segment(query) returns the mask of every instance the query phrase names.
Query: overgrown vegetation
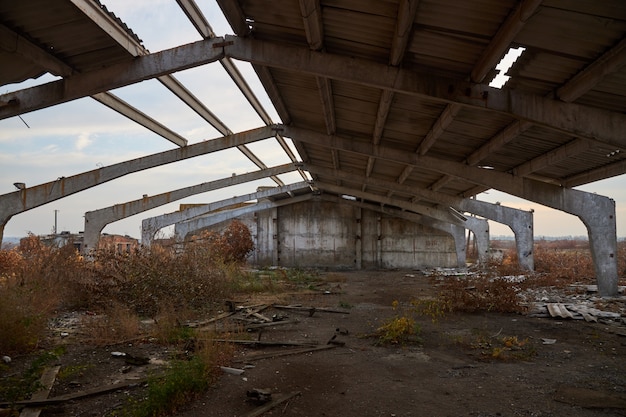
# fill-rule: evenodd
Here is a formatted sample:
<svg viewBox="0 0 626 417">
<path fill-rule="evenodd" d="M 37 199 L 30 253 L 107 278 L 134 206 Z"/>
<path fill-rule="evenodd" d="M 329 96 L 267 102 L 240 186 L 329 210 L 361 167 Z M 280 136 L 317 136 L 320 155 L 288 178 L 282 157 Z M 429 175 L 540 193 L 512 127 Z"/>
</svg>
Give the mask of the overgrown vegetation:
<svg viewBox="0 0 626 417">
<path fill-rule="evenodd" d="M 223 302 L 236 294 L 276 293 L 293 289 L 316 289 L 322 278 L 310 271 L 294 269 L 266 269 L 250 271 L 242 267 L 253 246 L 250 233 L 242 223 L 234 222 L 222 233 L 202 233 L 190 240 L 182 251 L 162 247 L 138 248 L 126 254 L 104 249 L 85 259 L 70 246 L 57 248 L 43 245 L 36 236 L 28 236 L 16 249 L 0 251 L 0 354 L 39 352 L 35 361 L 20 375 L 7 376 L 6 367 L 0 364 L 0 400 L 13 401 L 26 398 L 37 388 L 41 371 L 53 356 L 42 345 L 49 320 L 60 312 L 76 310 L 92 312 L 84 324 L 84 341 L 96 345 L 106 345 L 128 341 L 141 335 L 168 346 L 180 347 L 199 342 L 194 330 L 181 325 L 185 321 L 202 317 L 224 307 Z M 486 270 L 459 277 L 433 277 L 440 291 L 437 298 L 415 300 L 403 306 L 394 301 L 394 316 L 380 325 L 374 333 L 378 343 L 385 346 L 419 343 L 421 335 L 420 318 L 426 318 L 435 323 L 456 311 L 522 312 L 524 307 L 520 294 L 531 288 L 544 287 L 565 288 L 574 283 L 595 283 L 593 264 L 588 246 L 580 243 L 541 242 L 536 242 L 534 255 L 536 270 L 533 274 L 518 269 L 514 248 L 507 248 L 502 259 L 491 264 Z M 165 372 L 151 377 L 146 400 L 127 405 L 119 416 L 158 416 L 173 412 L 184 402 L 206 389 L 216 375 L 217 365 L 226 363 L 233 350 L 227 346 L 200 343 L 185 360 L 175 359 Z M 523 359 L 532 355 L 532 346 L 514 336 L 484 338 L 478 336 L 461 342 L 486 358 L 502 360 Z M 617 257 L 620 277 L 626 276 L 626 242 L 620 242 Z M 150 318 L 153 324 L 146 335 L 140 319 Z M 345 300 L 338 303 L 345 308 L 351 307 Z M 81 372 L 81 367 L 64 372 Z"/>
<path fill-rule="evenodd" d="M 459 337 L 456 342 L 461 346 L 471 351 L 479 360 L 488 361 L 516 361 L 531 360 L 536 354 L 536 349 L 528 338 L 521 339 L 516 336 L 509 336 L 500 334 L 490 335 L 485 334 L 485 332 L 474 329 L 470 334 Z"/>
<path fill-rule="evenodd" d="M 62 347 L 49 351 L 45 351 L 35 357 L 21 375 L 17 375 L 11 374 L 4 378 L 2 384 L 0 384 L 0 397 L 3 401 L 12 402 L 24 400 L 30 398 L 30 395 L 41 387 L 40 378 L 45 367 L 57 360 L 60 355 L 64 353 L 64 349 Z"/>
<path fill-rule="evenodd" d="M 534 255 L 535 271 L 529 272 L 519 267 L 514 246 L 505 246 L 502 259 L 492 260 L 488 268 L 474 271 L 465 275 L 445 277 L 438 275 L 433 278 L 439 289 L 439 299 L 448 305 L 451 311 L 473 312 L 484 311 L 508 313 L 523 313 L 527 307 L 521 295 L 526 291 L 538 288 L 550 288 L 575 291 L 571 286 L 575 284 L 595 284 L 596 280 L 591 253 L 587 242 L 573 241 L 535 241 Z M 623 283 L 626 274 L 626 242 L 622 241 L 618 243 L 618 273 Z"/>
<path fill-rule="evenodd" d="M 232 348 L 226 345 L 217 345 L 206 342 L 199 342 L 195 354 L 188 360 L 174 360 L 164 372 L 150 376 L 148 383 L 148 390 L 145 398 L 139 401 L 132 400 L 124 407 L 113 415 L 120 417 L 149 417 L 169 415 L 175 413 L 177 409 L 208 389 L 218 376 L 217 369 L 218 364 L 225 363 L 232 354 Z"/>
<path fill-rule="evenodd" d="M 413 317 L 411 308 L 401 307 L 399 301 L 393 300 L 392 307 L 396 313 L 393 317 L 384 321 L 382 325 L 377 328 L 374 336 L 376 337 L 378 345 L 387 345 L 391 344 L 398 345 L 403 345 L 412 342 L 417 342 L 421 329 Z"/>
<path fill-rule="evenodd" d="M 180 325 L 185 319 L 205 315 L 223 303 L 237 286 L 235 282 L 242 277 L 241 266 L 253 247 L 250 233 L 244 225 L 235 221 L 222 234 L 204 233 L 186 244 L 186 249 L 180 253 L 162 247 L 138 248 L 128 253 L 119 253 L 110 248 L 100 250 L 87 259 L 79 255 L 72 246 L 54 247 L 43 245 L 36 236 L 27 236 L 16 249 L 0 251 L 0 348 L 1 355 L 23 354 L 38 350 L 44 338 L 49 320 L 60 311 L 82 310 L 91 312 L 82 324 L 84 341 L 96 345 L 113 344 L 136 338 L 142 333 L 140 318 L 153 318 L 155 323 L 145 336 L 167 345 L 183 344 L 196 337 L 192 330 Z M 150 381 L 148 398 L 124 410 L 127 416 L 158 416 L 170 412 L 191 396 L 205 389 L 216 375 L 216 361 L 228 361 L 229 349 L 205 343 L 195 347 L 193 355 L 182 360 L 175 360 L 163 375 L 155 375 Z M 37 387 L 45 361 L 37 359 L 24 373 L 10 376 L 1 369 L 0 400 L 13 401 L 27 398 Z M 48 359 L 48 353 L 39 356 Z"/>
<path fill-rule="evenodd" d="M 219 373 L 219 365 L 228 364 L 234 349 L 227 344 L 214 344 L 198 338 L 195 330 L 182 324 L 187 321 L 204 318 L 224 308 L 224 301 L 231 299 L 234 294 L 282 291 L 292 288 L 307 288 L 318 278 L 308 271 L 283 269 L 252 271 L 244 269 L 244 262 L 254 248 L 249 230 L 241 222 L 233 221 L 222 233 L 204 232 L 181 244 L 168 248 L 159 246 L 141 247 L 120 254 L 112 247 L 106 247 L 84 258 L 72 246 L 58 247 L 45 246 L 36 236 L 28 236 L 14 249 L 0 251 L 0 333 L 0 355 L 13 355 L 41 351 L 49 321 L 61 312 L 80 311 L 90 313 L 81 315 L 80 341 L 94 345 L 112 345 L 146 338 L 166 346 L 173 352 L 186 352 L 184 356 L 173 355 L 164 371 L 150 376 L 147 397 L 131 403 L 117 411 L 117 415 L 132 417 L 167 415 L 207 388 Z M 10 368 L 0 362 L 0 401 L 14 401 L 27 398 L 37 389 L 44 363 L 37 359 L 24 373 L 8 375 Z M 86 364 L 63 371 L 58 378 L 87 369 Z M 152 323 L 147 328 L 141 321 Z M 229 335 L 218 335 L 223 339 Z"/>
</svg>

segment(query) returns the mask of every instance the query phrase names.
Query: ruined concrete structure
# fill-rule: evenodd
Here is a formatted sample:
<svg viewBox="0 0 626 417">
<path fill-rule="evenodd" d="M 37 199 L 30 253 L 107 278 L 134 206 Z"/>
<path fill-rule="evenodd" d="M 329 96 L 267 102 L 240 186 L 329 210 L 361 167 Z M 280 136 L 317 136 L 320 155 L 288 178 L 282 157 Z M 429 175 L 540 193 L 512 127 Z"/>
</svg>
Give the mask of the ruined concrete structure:
<svg viewBox="0 0 626 417">
<path fill-rule="evenodd" d="M 450 234 L 413 221 L 351 205 L 341 205 L 318 197 L 307 201 L 248 214 L 238 218 L 250 229 L 256 248 L 249 258 L 250 263 L 264 267 L 275 266 L 303 268 L 309 267 L 346 269 L 399 268 L 424 268 L 465 266 L 465 257 L 459 263 L 454 238 Z M 229 220 L 216 224 L 210 229 L 219 231 L 228 225 Z"/>
<path fill-rule="evenodd" d="M 419 0 L 363 1 L 341 0 L 220 0 L 216 1 L 235 35 L 216 36 L 200 7 L 192 0 L 177 2 L 202 40 L 151 53 L 113 13 L 93 0 L 58 0 L 53 8 L 45 0 L 0 1 L 0 86 L 50 73 L 60 78 L 52 82 L 0 95 L 0 120 L 88 96 L 170 141 L 177 148 L 66 177 L 50 174 L 55 180 L 34 186 L 16 183 L 17 191 L 0 196 L 0 230 L 16 214 L 139 171 L 234 148 L 259 169 L 241 176 L 223 172 L 222 179 L 181 188 L 107 207 L 95 207 L 85 215 L 85 245 L 94 249 L 104 225 L 199 193 L 267 178 L 277 186 L 176 213 L 143 220 L 143 242 L 148 245 L 158 229 L 173 224 L 178 235 L 252 213 L 268 223 L 257 232 L 260 257 L 293 264 L 307 260 L 343 267 L 445 265 L 465 263 L 464 229 L 475 233 L 481 258 L 488 254 L 488 220 L 508 225 L 515 235 L 521 266 L 533 269 L 533 214 L 475 199 L 490 188 L 571 214 L 587 228 L 600 294 L 608 296 L 617 294 L 615 203 L 610 197 L 579 191 L 575 187 L 626 173 L 626 7 L 623 1 L 569 2 L 546 0 Z M 172 75 L 178 71 L 220 63 L 262 121 L 257 128 L 235 133 Z M 221 135 L 195 144 L 109 92 L 148 79 L 156 79 Z M 232 61 L 250 63 L 281 122 L 274 122 Z M 249 145 L 269 138 L 291 163 L 268 168 L 250 149 Z M 505 74 L 511 78 L 505 85 L 490 85 L 500 59 L 517 46 L 524 48 L 523 57 Z M 297 174 L 304 182 L 284 183 L 285 173 Z M 224 210 L 228 206 L 256 200 L 256 205 Z M 271 245 L 269 236 L 276 235 L 277 245 Z"/>
</svg>

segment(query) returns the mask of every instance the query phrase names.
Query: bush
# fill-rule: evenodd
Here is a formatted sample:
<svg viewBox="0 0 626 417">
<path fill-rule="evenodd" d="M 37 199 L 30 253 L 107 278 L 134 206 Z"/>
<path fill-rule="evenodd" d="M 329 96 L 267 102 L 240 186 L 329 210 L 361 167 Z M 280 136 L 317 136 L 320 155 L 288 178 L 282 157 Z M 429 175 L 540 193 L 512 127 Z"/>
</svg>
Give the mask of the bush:
<svg viewBox="0 0 626 417">
<path fill-rule="evenodd" d="M 204 231 L 199 234 L 192 237 L 191 242 L 185 247 L 185 252 L 201 252 L 206 258 L 216 262 L 220 261 L 226 263 L 243 263 L 251 252 L 254 250 L 254 244 L 249 229 L 240 221 L 234 219 L 222 234 L 212 231 Z"/>
</svg>

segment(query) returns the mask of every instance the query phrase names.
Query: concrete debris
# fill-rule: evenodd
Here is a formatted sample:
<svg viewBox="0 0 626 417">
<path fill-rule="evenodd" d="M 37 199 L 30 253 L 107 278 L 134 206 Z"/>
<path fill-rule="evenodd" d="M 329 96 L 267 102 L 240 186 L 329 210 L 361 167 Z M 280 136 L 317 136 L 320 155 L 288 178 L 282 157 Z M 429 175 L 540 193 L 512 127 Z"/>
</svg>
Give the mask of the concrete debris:
<svg viewBox="0 0 626 417">
<path fill-rule="evenodd" d="M 225 373 L 233 375 L 240 375 L 244 373 L 245 371 L 242 369 L 220 366 L 220 369 Z"/>
<path fill-rule="evenodd" d="M 264 389 L 254 388 L 246 392 L 248 399 L 259 404 L 264 404 L 272 399 L 271 389 L 267 388 Z"/>
<path fill-rule="evenodd" d="M 621 313 L 609 311 L 604 311 L 593 307 L 584 303 L 580 302 L 578 303 L 534 303 L 528 312 L 528 316 L 533 317 L 547 317 L 567 319 L 580 320 L 596 323 L 600 322 L 607 323 L 624 324 Z"/>
</svg>

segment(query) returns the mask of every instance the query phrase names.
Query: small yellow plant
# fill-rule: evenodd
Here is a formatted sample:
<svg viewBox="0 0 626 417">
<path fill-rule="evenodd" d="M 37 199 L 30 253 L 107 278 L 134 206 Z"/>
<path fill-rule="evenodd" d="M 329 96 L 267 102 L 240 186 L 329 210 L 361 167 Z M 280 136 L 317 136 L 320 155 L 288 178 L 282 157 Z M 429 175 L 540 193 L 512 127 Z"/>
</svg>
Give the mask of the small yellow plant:
<svg viewBox="0 0 626 417">
<path fill-rule="evenodd" d="M 448 313 L 452 311 L 451 305 L 449 300 L 438 298 L 436 299 L 418 299 L 411 301 L 411 304 L 414 308 L 414 312 L 419 315 L 422 316 L 430 317 L 433 323 L 437 323 L 439 319 L 444 318 Z"/>
<path fill-rule="evenodd" d="M 396 316 L 388 320 L 381 326 L 377 328 L 376 333 L 378 340 L 378 344 L 384 345 L 389 344 L 403 344 L 409 341 L 413 337 L 419 335 L 421 329 L 420 328 L 413 318 L 406 315 L 396 315 Z M 398 310 L 400 303 L 395 299 L 392 303 L 392 307 L 394 311 Z"/>
</svg>

